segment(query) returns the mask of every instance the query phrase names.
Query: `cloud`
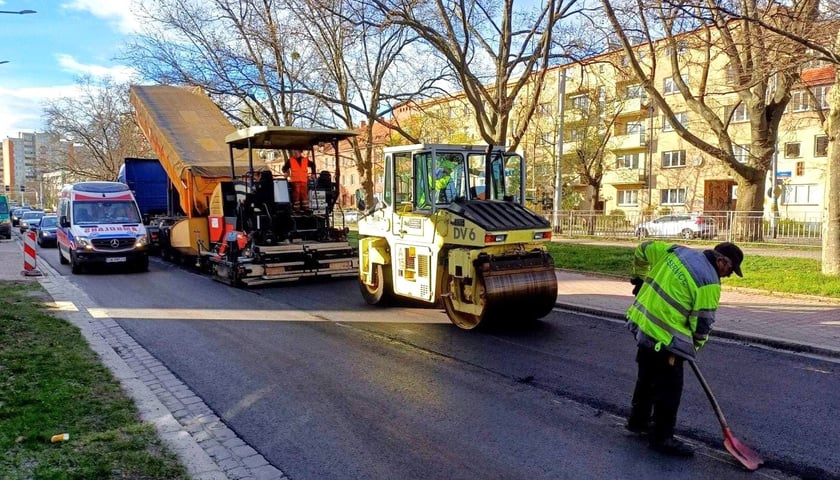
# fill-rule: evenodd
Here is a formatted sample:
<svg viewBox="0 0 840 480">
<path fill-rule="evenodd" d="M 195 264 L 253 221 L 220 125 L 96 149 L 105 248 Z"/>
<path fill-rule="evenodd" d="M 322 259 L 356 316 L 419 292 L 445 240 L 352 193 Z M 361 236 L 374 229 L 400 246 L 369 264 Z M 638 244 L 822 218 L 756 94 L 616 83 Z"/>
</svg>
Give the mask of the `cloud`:
<svg viewBox="0 0 840 480">
<path fill-rule="evenodd" d="M 9 89 L 0 87 L 0 131 L 4 136 L 17 136 L 17 132 L 26 132 L 43 131 L 43 122 L 41 116 L 43 112 L 43 103 L 47 100 L 62 97 L 73 97 L 78 91 L 78 85 L 65 85 L 61 86 Z"/>
<path fill-rule="evenodd" d="M 106 20 L 113 24 L 121 32 L 127 34 L 138 32 L 141 26 L 139 19 L 133 13 L 136 0 L 72 0 L 63 4 L 63 8 L 88 12 L 95 16 Z"/>
<path fill-rule="evenodd" d="M 80 63 L 75 58 L 70 55 L 64 54 L 57 54 L 56 58 L 62 70 L 81 76 L 89 75 L 95 77 L 109 77 L 118 82 L 123 82 L 128 81 L 135 76 L 136 70 L 131 67 L 118 65 L 119 66 L 106 66 Z"/>
</svg>

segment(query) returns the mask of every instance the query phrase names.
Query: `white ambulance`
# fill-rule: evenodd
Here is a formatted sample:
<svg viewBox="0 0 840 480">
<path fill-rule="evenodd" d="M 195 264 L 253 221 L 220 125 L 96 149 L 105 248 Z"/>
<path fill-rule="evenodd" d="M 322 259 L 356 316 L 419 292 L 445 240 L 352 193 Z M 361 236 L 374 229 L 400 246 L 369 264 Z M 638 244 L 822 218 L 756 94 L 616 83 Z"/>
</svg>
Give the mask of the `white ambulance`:
<svg viewBox="0 0 840 480">
<path fill-rule="evenodd" d="M 60 195 L 58 209 L 59 226 L 57 230 L 57 239 L 60 264 L 70 264 L 74 274 L 81 273 L 84 266 L 94 264 L 125 265 L 142 272 L 148 270 L 149 259 L 148 255 L 149 245 L 148 236 L 133 194 L 127 185 L 117 182 L 92 181 L 63 186 Z"/>
</svg>

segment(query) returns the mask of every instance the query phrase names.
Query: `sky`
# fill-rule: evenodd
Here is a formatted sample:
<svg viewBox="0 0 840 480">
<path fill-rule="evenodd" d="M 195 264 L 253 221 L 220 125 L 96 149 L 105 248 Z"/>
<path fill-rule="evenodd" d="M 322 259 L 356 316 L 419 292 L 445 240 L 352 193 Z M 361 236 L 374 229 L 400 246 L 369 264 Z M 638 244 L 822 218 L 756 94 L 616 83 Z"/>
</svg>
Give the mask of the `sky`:
<svg viewBox="0 0 840 480">
<path fill-rule="evenodd" d="M 131 14 L 131 6 L 134 0 L 0 0 L 0 11 L 34 10 L 38 13 L 24 15 L 0 13 L 0 62 L 9 62 L 0 64 L 0 139 L 8 137 L 17 138 L 19 132 L 39 132 L 45 129 L 42 117 L 43 103 L 47 98 L 72 97 L 76 87 L 76 80 L 83 75 L 109 76 L 118 81 L 128 80 L 134 73 L 131 68 L 120 62 L 121 49 L 130 34 L 137 30 L 137 22 Z"/>
</svg>

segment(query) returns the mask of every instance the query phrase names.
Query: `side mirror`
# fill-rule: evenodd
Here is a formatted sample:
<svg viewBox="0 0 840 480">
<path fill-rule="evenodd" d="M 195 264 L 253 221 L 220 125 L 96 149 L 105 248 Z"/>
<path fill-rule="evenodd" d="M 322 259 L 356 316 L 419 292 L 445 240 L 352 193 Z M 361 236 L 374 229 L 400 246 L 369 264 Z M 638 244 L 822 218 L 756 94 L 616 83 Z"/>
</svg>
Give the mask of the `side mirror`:
<svg viewBox="0 0 840 480">
<path fill-rule="evenodd" d="M 67 217 L 68 216 L 62 215 L 60 218 L 59 223 L 61 227 L 66 228 L 70 226 L 70 223 Z"/>
</svg>

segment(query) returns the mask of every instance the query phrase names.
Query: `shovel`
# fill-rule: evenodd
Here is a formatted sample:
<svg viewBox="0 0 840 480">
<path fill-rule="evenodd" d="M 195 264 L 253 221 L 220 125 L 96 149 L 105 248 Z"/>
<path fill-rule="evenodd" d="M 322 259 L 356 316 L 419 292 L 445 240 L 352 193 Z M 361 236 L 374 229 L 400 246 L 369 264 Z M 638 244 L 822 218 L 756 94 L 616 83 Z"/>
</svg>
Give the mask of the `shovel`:
<svg viewBox="0 0 840 480">
<path fill-rule="evenodd" d="M 723 413 L 710 388 L 695 362 L 688 360 L 702 387 L 711 403 L 717 417 L 721 425 L 724 437 L 724 446 L 730 453 L 734 457 L 748 470 L 753 471 L 763 464 L 763 459 L 756 452 L 736 438 L 733 435 L 728 425 Z"/>
</svg>

